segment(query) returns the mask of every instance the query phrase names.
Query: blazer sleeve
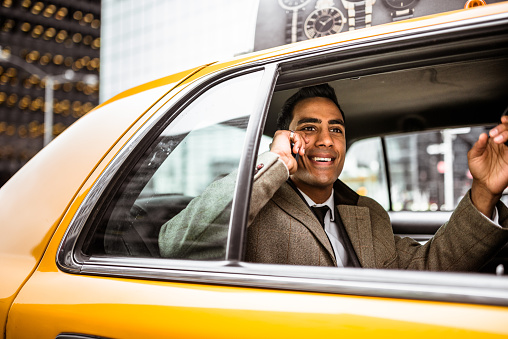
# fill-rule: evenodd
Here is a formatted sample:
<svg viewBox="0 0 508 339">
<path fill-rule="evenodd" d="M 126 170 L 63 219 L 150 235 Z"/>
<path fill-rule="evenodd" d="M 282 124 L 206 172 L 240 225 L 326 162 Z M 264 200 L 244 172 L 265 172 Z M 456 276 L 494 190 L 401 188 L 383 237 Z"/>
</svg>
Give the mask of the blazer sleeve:
<svg viewBox="0 0 508 339">
<path fill-rule="evenodd" d="M 225 258 L 227 238 L 229 231 L 229 224 L 232 202 L 237 179 L 238 171 L 233 171 L 232 173 L 218 181 L 214 182 L 205 189 L 202 194 L 192 200 L 186 208 L 162 226 L 159 235 L 159 249 L 162 257 L 204 260 L 220 260 Z M 276 154 L 267 152 L 260 155 L 257 160 L 256 169 L 251 197 L 251 207 L 249 213 L 249 225 L 262 208 L 271 198 L 276 191 L 287 179 L 289 175 L 286 167 Z"/>
<path fill-rule="evenodd" d="M 493 223 L 476 209 L 472 203 L 469 191 L 461 201 L 450 218 L 425 245 L 421 245 L 417 242 L 409 238 L 395 237 L 396 250 L 398 255 L 398 267 L 405 269 L 451 271 L 476 271 L 495 255 L 508 241 L 508 209 L 502 202 L 498 203 L 499 220 L 501 227 Z"/>
</svg>

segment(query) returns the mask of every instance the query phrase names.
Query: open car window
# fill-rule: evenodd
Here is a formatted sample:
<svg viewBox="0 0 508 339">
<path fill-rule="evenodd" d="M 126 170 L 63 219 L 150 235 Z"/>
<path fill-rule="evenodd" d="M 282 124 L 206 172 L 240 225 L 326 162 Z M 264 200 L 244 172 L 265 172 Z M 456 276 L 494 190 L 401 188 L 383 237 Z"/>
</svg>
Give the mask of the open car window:
<svg viewBox="0 0 508 339">
<path fill-rule="evenodd" d="M 489 129 L 485 127 L 469 127 L 396 135 L 366 139 L 354 143 L 348 151 L 343 172 L 340 178 L 359 194 L 369 196 L 377 200 L 388 211 L 452 211 L 471 186 L 472 182 L 472 177 L 469 171 L 467 161 L 467 152 L 477 140 L 479 135 Z"/>
<path fill-rule="evenodd" d="M 332 55 L 327 56 L 329 63 L 322 63 L 317 56 L 300 67 L 295 63 L 284 65 L 271 103 L 265 134 L 274 135 L 277 115 L 286 100 L 303 87 L 326 83 L 334 89 L 345 117 L 348 152 L 340 178 L 359 195 L 374 198 L 389 214 L 396 242 L 403 238 L 411 238 L 424 245 L 450 217 L 452 212 L 471 186 L 472 178 L 467 166 L 467 153 L 480 134 L 497 124 L 507 104 L 505 87 L 508 81 L 502 74 L 508 70 L 508 60 L 504 54 L 506 42 L 493 43 L 479 54 L 474 46 L 470 45 L 471 41 L 464 44 L 461 51 L 450 49 L 439 51 L 443 46 L 421 46 L 396 57 L 400 51 L 372 56 L 352 53 L 348 60 L 348 50 L 334 61 Z M 494 273 L 508 263 L 508 249 L 506 245 L 494 258 L 487 258 L 480 271 Z M 418 53 L 429 57 L 412 59 Z"/>
</svg>

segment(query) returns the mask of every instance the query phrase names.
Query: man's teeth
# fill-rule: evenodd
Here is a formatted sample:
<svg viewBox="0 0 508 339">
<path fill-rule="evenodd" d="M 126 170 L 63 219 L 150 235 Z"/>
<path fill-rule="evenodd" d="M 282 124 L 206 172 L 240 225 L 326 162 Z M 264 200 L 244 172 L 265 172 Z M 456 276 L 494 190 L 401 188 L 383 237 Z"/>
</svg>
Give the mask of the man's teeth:
<svg viewBox="0 0 508 339">
<path fill-rule="evenodd" d="M 332 161 L 332 158 L 328 158 L 316 157 L 311 158 L 315 161 L 320 162 L 328 162 Z"/>
</svg>

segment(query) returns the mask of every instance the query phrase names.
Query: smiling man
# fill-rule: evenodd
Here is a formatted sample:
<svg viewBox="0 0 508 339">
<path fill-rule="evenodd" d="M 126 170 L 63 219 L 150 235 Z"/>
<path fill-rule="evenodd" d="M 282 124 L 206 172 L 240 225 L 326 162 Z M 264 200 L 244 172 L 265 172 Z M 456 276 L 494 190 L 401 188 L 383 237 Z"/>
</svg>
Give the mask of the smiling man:
<svg viewBox="0 0 508 339">
<path fill-rule="evenodd" d="M 344 121 L 341 113 L 337 105 L 329 99 L 321 97 L 315 97 L 300 101 L 294 107 L 292 120 L 289 129 L 299 132 L 293 136 L 293 140 L 302 139 L 302 144 L 307 146 L 307 151 L 298 165 L 297 170 L 291 177 L 295 184 L 317 202 L 324 202 L 331 194 L 332 185 L 337 179 L 343 168 L 346 142 Z"/>
<path fill-rule="evenodd" d="M 278 118 L 278 130 L 275 134 L 269 151 L 258 157 L 249 213 L 246 256 L 246 261 L 277 264 L 455 271 L 476 271 L 508 241 L 508 208 L 499 201 L 502 192 L 508 185 L 508 148 L 503 143 L 508 140 L 508 117 L 504 117 L 501 124 L 491 130 L 491 140 L 483 134 L 468 154 L 470 170 L 474 178 L 472 187 L 459 204 L 448 223 L 439 229 L 434 237 L 423 246 L 412 239 L 394 236 L 387 212 L 375 201 L 367 197 L 360 196 L 338 179 L 343 167 L 346 153 L 346 127 L 345 118 L 332 88 L 325 84 L 302 89 L 287 100 Z M 159 241 L 162 257 L 209 258 L 223 258 L 224 246 L 213 248 L 210 244 L 224 244 L 227 236 L 227 228 L 215 226 L 228 224 L 229 214 L 225 213 L 227 202 L 222 208 L 218 206 L 221 197 L 232 192 L 234 174 L 213 185 L 177 216 L 162 227 Z M 205 248 L 197 245 L 202 238 L 212 239 Z M 211 201 L 218 205 L 212 211 L 206 203 Z"/>
</svg>

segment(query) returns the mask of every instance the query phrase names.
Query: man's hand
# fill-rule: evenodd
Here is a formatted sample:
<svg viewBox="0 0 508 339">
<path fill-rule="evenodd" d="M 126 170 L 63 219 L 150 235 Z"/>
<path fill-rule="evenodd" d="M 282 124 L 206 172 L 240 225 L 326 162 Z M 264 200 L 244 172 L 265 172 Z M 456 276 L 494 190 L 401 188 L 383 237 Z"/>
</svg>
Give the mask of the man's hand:
<svg viewBox="0 0 508 339">
<path fill-rule="evenodd" d="M 473 203 L 478 210 L 490 218 L 492 216 L 495 205 L 508 185 L 508 147 L 504 144 L 508 139 L 508 116 L 503 116 L 499 125 L 490 130 L 489 134 L 491 138 L 488 138 L 487 134 L 482 134 L 468 153 L 468 162 L 470 171 L 473 177 L 473 182 L 471 190 L 471 198 Z"/>
<path fill-rule="evenodd" d="M 285 163 L 288 169 L 290 174 L 294 174 L 297 170 L 298 166 L 297 162 L 292 153 L 301 155 L 302 157 L 305 153 L 305 145 L 307 141 L 303 135 L 297 132 L 293 132 L 286 130 L 278 130 L 275 134 L 272 142 L 270 146 L 270 151 L 275 153 L 279 155 L 280 159 Z M 293 148 L 291 148 L 291 143 L 294 143 Z M 291 135 L 293 136 L 291 141 Z"/>
</svg>

